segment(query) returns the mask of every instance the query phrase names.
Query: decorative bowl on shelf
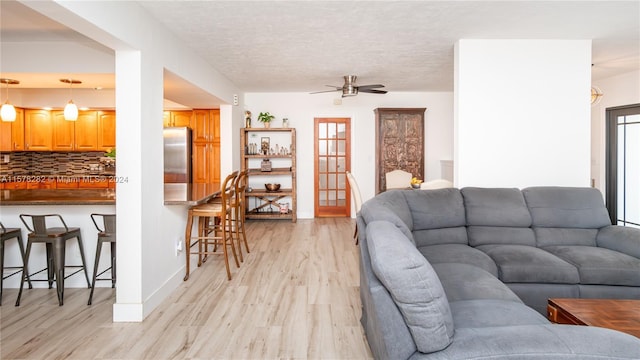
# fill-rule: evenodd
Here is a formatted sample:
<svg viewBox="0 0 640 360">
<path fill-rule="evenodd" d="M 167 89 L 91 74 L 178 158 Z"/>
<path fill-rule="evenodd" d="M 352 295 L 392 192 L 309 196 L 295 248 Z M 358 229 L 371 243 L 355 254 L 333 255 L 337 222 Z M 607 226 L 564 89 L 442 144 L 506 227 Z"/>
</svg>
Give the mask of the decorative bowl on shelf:
<svg viewBox="0 0 640 360">
<path fill-rule="evenodd" d="M 411 184 L 411 187 L 414 189 L 420 189 L 421 185 L 422 184 Z"/>
<path fill-rule="evenodd" d="M 277 191 L 279 190 L 281 186 L 280 184 L 276 184 L 266 183 L 265 186 L 266 190 L 269 191 Z"/>
</svg>

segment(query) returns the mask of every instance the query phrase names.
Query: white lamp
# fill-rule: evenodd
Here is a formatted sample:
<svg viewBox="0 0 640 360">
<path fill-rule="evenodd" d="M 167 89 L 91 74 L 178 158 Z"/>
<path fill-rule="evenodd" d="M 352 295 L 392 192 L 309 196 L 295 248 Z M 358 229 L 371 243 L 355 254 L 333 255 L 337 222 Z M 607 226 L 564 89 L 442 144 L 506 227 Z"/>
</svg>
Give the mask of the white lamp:
<svg viewBox="0 0 640 360">
<path fill-rule="evenodd" d="M 5 102 L 0 109 L 0 117 L 3 122 L 14 122 L 16 118 L 16 112 L 15 108 L 9 101 L 9 85 L 19 84 L 19 81 L 11 79 L 1 78 L 0 82 L 6 84 L 7 92 L 7 98 Z"/>
<path fill-rule="evenodd" d="M 69 84 L 70 88 L 70 100 L 66 105 L 64 109 L 64 119 L 70 121 L 76 121 L 78 117 L 78 109 L 71 98 L 72 93 L 72 89 L 71 89 L 73 84 L 81 84 L 81 81 L 73 79 L 60 79 L 61 82 Z"/>
</svg>

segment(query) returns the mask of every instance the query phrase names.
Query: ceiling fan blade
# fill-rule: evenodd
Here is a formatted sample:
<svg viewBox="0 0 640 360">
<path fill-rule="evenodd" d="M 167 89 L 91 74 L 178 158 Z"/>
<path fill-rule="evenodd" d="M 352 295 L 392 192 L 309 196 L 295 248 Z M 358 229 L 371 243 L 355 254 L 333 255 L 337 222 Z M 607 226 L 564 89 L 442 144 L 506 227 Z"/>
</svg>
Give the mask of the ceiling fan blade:
<svg viewBox="0 0 640 360">
<path fill-rule="evenodd" d="M 343 90 L 340 88 L 335 88 L 337 89 L 329 90 L 313 92 L 308 93 L 310 94 L 314 94 L 330 92 L 341 91 Z"/>
<path fill-rule="evenodd" d="M 374 84 L 370 85 L 366 85 L 358 86 L 358 87 L 360 90 L 365 89 L 382 88 L 385 87 L 384 85 L 380 84 Z"/>
<path fill-rule="evenodd" d="M 380 94 L 385 94 L 388 92 L 385 90 L 367 89 L 365 89 L 359 88 L 359 92 L 369 93 Z"/>
</svg>

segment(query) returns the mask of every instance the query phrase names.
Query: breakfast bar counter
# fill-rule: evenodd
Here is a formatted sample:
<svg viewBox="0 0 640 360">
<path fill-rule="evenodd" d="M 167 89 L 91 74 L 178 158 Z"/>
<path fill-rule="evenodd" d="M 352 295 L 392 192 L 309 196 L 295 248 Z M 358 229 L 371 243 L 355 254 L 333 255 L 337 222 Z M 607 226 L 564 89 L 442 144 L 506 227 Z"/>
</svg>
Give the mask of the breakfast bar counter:
<svg viewBox="0 0 640 360">
<path fill-rule="evenodd" d="M 197 205 L 205 203 L 220 194 L 220 183 L 164 183 L 164 205 Z"/>
<path fill-rule="evenodd" d="M 0 190 L 0 206 L 17 205 L 115 205 L 115 189 L 26 189 L 8 190 Z"/>
</svg>

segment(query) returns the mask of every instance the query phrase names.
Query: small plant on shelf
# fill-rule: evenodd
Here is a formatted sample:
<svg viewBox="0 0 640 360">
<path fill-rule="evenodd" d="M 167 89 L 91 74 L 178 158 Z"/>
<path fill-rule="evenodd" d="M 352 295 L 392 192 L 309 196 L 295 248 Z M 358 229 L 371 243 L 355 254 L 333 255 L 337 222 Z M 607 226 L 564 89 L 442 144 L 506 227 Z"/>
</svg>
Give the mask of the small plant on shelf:
<svg viewBox="0 0 640 360">
<path fill-rule="evenodd" d="M 257 118 L 258 121 L 263 123 L 264 127 L 268 127 L 270 126 L 270 122 L 276 117 L 268 112 L 260 112 L 260 113 Z"/>
</svg>

